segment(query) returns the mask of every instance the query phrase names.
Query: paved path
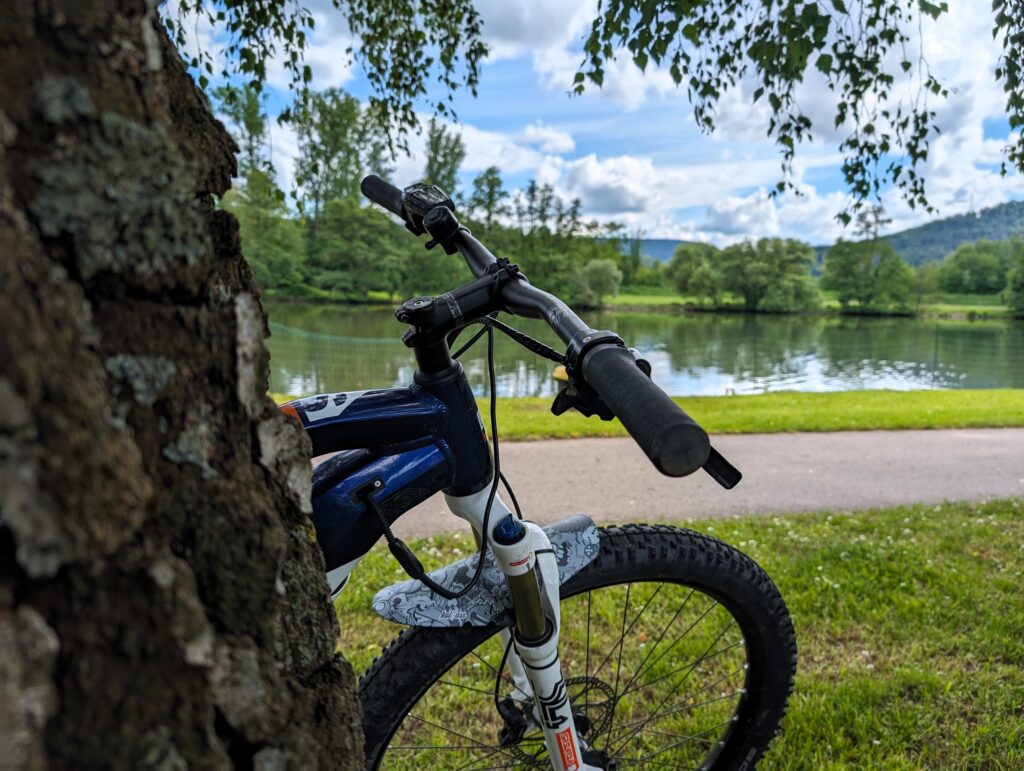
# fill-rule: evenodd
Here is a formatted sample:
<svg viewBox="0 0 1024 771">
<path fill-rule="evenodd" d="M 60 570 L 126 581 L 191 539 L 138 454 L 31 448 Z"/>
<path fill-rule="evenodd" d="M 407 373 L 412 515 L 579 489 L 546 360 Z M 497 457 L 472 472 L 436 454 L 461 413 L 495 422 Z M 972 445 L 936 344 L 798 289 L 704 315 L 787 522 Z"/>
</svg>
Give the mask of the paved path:
<svg viewBox="0 0 1024 771">
<path fill-rule="evenodd" d="M 957 430 L 851 432 L 721 436 L 713 440 L 717 448 L 744 473 L 744 480 L 732 491 L 723 490 L 702 472 L 680 480 L 661 476 L 630 439 L 586 439 L 507 443 L 501 446 L 502 469 L 513 486 L 526 517 L 545 524 L 574 513 L 586 513 L 599 522 L 653 521 L 696 517 L 878 507 L 915 502 L 958 501 L 1024 495 L 1024 429 L 967 429 Z M 395 529 L 402 535 L 424 535 L 447 530 L 464 530 L 465 524 L 448 513 L 439 494 L 401 517 Z"/>
</svg>

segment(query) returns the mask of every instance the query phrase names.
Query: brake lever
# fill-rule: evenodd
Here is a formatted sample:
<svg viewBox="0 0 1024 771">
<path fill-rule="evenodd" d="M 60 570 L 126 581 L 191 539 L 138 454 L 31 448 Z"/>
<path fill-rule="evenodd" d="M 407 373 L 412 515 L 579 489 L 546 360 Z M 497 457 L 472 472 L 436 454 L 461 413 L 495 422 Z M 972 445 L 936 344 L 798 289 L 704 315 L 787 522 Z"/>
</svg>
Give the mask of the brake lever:
<svg viewBox="0 0 1024 771">
<path fill-rule="evenodd" d="M 600 397 L 592 389 L 574 382 L 562 388 L 557 394 L 551 407 L 551 413 L 557 416 L 573 408 L 586 417 L 597 415 L 602 421 L 610 421 L 616 416 Z"/>
<path fill-rule="evenodd" d="M 573 357 L 569 352 L 566 370 L 569 377 L 569 384 L 561 389 L 556 396 L 550 411 L 557 417 L 573 407 L 587 418 L 596 415 L 603 421 L 610 421 L 616 417 L 614 413 L 594 389 L 585 383 L 579 375 L 578 367 L 573 365 Z M 640 370 L 650 378 L 651 372 L 651 365 L 635 348 L 629 348 Z M 605 335 L 619 339 L 610 332 Z"/>
</svg>

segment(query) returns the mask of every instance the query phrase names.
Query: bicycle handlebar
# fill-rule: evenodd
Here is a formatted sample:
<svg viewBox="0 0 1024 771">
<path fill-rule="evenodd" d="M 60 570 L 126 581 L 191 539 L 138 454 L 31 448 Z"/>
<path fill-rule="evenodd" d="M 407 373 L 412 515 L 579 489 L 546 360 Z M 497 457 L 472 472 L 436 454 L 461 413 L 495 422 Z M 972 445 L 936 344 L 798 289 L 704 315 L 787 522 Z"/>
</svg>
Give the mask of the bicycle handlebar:
<svg viewBox="0 0 1024 771">
<path fill-rule="evenodd" d="M 579 367 L 583 380 L 594 390 L 617 417 L 659 471 L 669 476 L 686 476 L 703 467 L 724 486 L 731 487 L 739 480 L 739 474 L 712 449 L 706 432 L 639 368 L 632 354 L 620 344 L 604 343 L 585 350 Z M 565 343 L 594 331 L 557 297 L 533 286 L 519 273 L 501 289 L 501 299 L 508 311 L 516 315 L 544 320 Z M 402 218 L 413 229 L 409 211 L 402 191 L 379 177 L 369 176 L 362 181 L 361 190 L 367 198 Z M 451 243 L 463 256 L 475 276 L 480 277 L 497 261 L 494 255 L 465 228 L 459 228 L 451 237 Z"/>
<path fill-rule="evenodd" d="M 637 366 L 633 354 L 625 348 L 617 345 L 601 345 L 588 351 L 582 362 L 584 380 L 598 393 L 659 471 L 668 476 L 676 477 L 689 475 L 702 467 L 708 459 L 710 443 L 707 433 Z"/>
<path fill-rule="evenodd" d="M 360 187 L 363 194 L 370 200 L 404 219 L 403 204 L 403 192 L 388 182 L 375 175 L 369 175 L 362 180 Z"/>
</svg>

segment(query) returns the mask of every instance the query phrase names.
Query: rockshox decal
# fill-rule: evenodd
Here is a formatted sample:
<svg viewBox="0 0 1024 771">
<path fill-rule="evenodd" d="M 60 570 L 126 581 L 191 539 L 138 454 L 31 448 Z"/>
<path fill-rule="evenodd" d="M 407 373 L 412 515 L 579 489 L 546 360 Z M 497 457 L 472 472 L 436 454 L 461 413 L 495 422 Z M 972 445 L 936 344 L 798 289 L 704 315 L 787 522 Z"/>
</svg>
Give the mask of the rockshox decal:
<svg viewBox="0 0 1024 771">
<path fill-rule="evenodd" d="M 579 767 L 579 760 L 577 755 L 570 728 L 567 728 L 562 731 L 555 734 L 561 761 L 565 771 L 578 771 Z"/>
</svg>

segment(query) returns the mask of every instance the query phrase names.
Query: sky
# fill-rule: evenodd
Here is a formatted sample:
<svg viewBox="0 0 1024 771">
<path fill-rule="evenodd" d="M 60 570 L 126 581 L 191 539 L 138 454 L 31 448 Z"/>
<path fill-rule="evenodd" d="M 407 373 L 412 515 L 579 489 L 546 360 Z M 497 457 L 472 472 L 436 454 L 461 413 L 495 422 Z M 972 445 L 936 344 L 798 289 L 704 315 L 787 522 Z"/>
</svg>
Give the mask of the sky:
<svg viewBox="0 0 1024 771">
<path fill-rule="evenodd" d="M 855 236 L 834 219 L 847 203 L 837 147 L 843 136 L 832 128 L 835 100 L 821 76 L 813 72 L 798 91 L 799 104 L 814 121 L 815 142 L 798 147 L 795 179 L 801 195 L 767 196 L 780 177 L 779 152 L 767 136 L 768 106 L 751 100 L 752 86 L 742 82 L 722 99 L 713 135 L 700 133 L 684 90 L 677 89 L 665 71 L 639 72 L 624 55 L 607 67 L 604 88 L 589 87 L 583 96 L 570 96 L 572 78 L 582 59 L 582 42 L 596 9 L 596 0 L 475 0 L 484 22 L 482 35 L 492 50 L 481 72 L 478 98 L 461 93 L 454 102 L 467 155 L 460 174 L 461 189 L 468 190 L 474 177 L 490 165 L 498 165 L 508 188 L 522 187 L 531 178 L 550 185 L 566 200 L 579 196 L 585 218 L 619 222 L 647 237 L 706 241 L 720 245 L 763 236 L 794 237 L 817 245 Z M 948 99 L 935 101 L 941 134 L 933 139 L 929 158 L 923 169 L 935 215 L 909 208 L 894 189 L 885 191 L 883 199 L 891 233 L 935 219 L 1024 198 L 1024 176 L 999 174 L 1002 149 L 1010 134 L 1001 87 L 993 78 L 1000 47 L 992 37 L 990 4 L 976 0 L 956 0 L 938 22 L 924 21 L 917 42 L 935 74 L 951 89 Z M 344 50 L 352 42 L 342 15 L 325 0 L 308 0 L 317 22 L 307 55 L 316 88 L 339 87 L 364 100 L 370 93 L 364 74 L 347 64 Z M 271 133 L 272 159 L 282 188 L 289 191 L 296 150 L 295 134 L 274 122 Z M 398 158 L 392 180 L 401 187 L 419 180 L 425 166 L 422 137 L 412 139 L 411 156 Z M 271 64 L 268 77 L 271 108 L 287 101 L 289 82 L 282 66 Z M 212 49 L 215 32 L 196 27 L 195 40 Z"/>
</svg>

